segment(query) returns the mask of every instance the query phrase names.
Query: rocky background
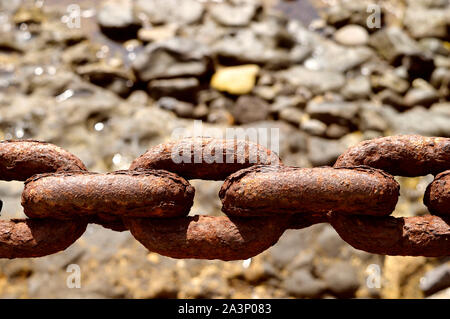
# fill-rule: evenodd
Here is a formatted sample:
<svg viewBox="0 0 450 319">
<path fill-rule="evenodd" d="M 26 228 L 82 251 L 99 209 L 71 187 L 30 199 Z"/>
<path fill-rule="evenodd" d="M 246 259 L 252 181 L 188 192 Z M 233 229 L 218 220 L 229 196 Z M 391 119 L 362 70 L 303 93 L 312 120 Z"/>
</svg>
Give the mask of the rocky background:
<svg viewBox="0 0 450 319">
<path fill-rule="evenodd" d="M 80 157 L 91 171 L 108 171 L 127 168 L 131 161 L 151 146 L 167 141 L 175 128 L 190 127 L 195 119 L 204 120 L 205 126 L 223 129 L 232 126 L 280 128 L 280 156 L 286 164 L 306 167 L 332 164 L 347 147 L 373 137 L 406 133 L 450 137 L 450 4 L 448 0 L 335 1 L 238 1 L 178 0 L 34 1 L 0 0 L 0 139 L 31 138 L 55 143 Z M 0 296 L 4 298 L 182 298 L 287 298 L 395 298 L 450 297 L 450 259 L 444 258 L 398 257 L 373 255 L 354 249 L 341 240 L 329 225 L 321 224 L 303 230 L 287 231 L 275 246 L 250 260 L 230 262 L 171 259 L 149 252 L 127 232 L 117 233 L 91 224 L 81 239 L 65 251 L 43 259 L 0 260 Z M 427 212 L 422 202 L 423 191 L 433 177 L 399 178 L 402 188 L 395 216 L 421 215 Z M 221 182 L 192 181 L 198 192 L 192 214 L 221 214 L 217 193 Z M 0 182 L 0 197 L 4 202 L 2 218 L 23 217 L 20 201 L 22 183 Z M 68 264 L 78 264 L 81 268 L 81 289 L 69 289 L 66 284 Z M 371 28 L 366 21 L 374 11 L 367 10 L 375 4 L 381 8 L 378 27 Z M 368 285 L 369 271 L 381 270 L 381 288 Z M 80 7 L 81 27 L 73 26 L 73 2 Z"/>
</svg>

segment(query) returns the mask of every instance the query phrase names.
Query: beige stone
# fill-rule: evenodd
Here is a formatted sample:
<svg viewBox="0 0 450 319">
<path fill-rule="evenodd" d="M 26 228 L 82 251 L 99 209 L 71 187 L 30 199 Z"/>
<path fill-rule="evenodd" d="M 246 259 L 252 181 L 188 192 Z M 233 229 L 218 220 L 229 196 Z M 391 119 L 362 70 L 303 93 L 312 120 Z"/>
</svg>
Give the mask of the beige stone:
<svg viewBox="0 0 450 319">
<path fill-rule="evenodd" d="M 150 28 L 143 28 L 139 29 L 138 33 L 138 37 L 141 41 L 148 42 L 156 42 L 166 40 L 171 38 L 175 36 L 177 32 L 178 28 L 175 24 L 170 24 L 168 25 Z"/>
<path fill-rule="evenodd" d="M 251 65 L 245 65 L 229 67 L 222 68 L 216 71 L 211 80 L 211 86 L 219 91 L 223 91 L 227 92 L 231 94 L 240 95 L 247 94 L 251 92 L 255 85 L 256 77 L 259 71 L 259 66 L 250 64 Z"/>
</svg>

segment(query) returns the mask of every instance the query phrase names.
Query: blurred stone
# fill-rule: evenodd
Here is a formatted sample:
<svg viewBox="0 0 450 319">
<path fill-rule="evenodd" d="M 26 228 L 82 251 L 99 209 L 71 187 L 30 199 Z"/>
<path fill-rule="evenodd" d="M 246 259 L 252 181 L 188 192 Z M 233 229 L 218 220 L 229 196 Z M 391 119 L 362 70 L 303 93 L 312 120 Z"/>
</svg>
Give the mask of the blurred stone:
<svg viewBox="0 0 450 319">
<path fill-rule="evenodd" d="M 313 55 L 305 61 L 305 66 L 311 69 L 316 70 L 346 72 L 359 66 L 373 57 L 373 51 L 367 47 L 363 46 L 357 47 L 350 47 L 339 45 L 330 40 L 321 40 L 316 45 L 316 49 Z"/>
<path fill-rule="evenodd" d="M 407 294 L 408 298 L 423 298 L 423 293 L 418 289 L 420 277 L 423 272 L 423 268 L 426 262 L 426 258 L 421 256 L 385 256 L 382 274 L 381 298 L 385 298 L 394 299 L 405 298 Z"/>
<path fill-rule="evenodd" d="M 429 9 L 419 8 L 416 6 L 409 6 L 406 10 L 404 19 L 404 23 L 410 34 L 415 38 L 435 37 L 444 39 L 449 36 L 450 20 L 450 7 L 443 9 Z"/>
<path fill-rule="evenodd" d="M 20 6 L 22 1 L 20 0 L 1 0 L 0 3 L 0 11 L 11 13 L 15 12 Z"/>
<path fill-rule="evenodd" d="M 144 81 L 148 81 L 153 79 L 164 78 L 188 76 L 200 76 L 206 73 L 210 68 L 209 52 L 207 48 L 196 42 L 189 39 L 181 38 L 173 38 L 168 40 L 147 45 L 143 52 L 139 53 L 133 63 L 133 67 L 139 78 Z"/>
<path fill-rule="evenodd" d="M 255 258 L 253 258 L 253 260 L 250 266 L 247 270 L 244 271 L 244 276 L 247 281 L 251 283 L 256 284 L 263 282 L 273 277 L 277 277 L 277 273 L 275 269 L 270 263 L 266 262 L 256 262 Z"/>
<path fill-rule="evenodd" d="M 2 33 L 0 39 L 0 48 L 2 48 L 2 51 L 16 52 L 17 53 L 22 52 L 26 50 L 26 47 L 24 43 L 22 43 L 18 42 L 15 36 L 11 33 Z"/>
<path fill-rule="evenodd" d="M 311 135 L 318 136 L 324 136 L 326 132 L 327 128 L 326 124 L 318 120 L 314 119 L 306 119 L 300 123 L 300 129 L 307 133 Z"/>
<path fill-rule="evenodd" d="M 51 20 L 53 21 L 47 21 L 41 25 L 40 37 L 41 45 L 45 48 L 49 46 L 53 46 L 65 48 L 69 47 L 87 39 L 87 35 L 79 28 L 68 28 L 67 25 L 57 20 L 58 21 Z"/>
<path fill-rule="evenodd" d="M 301 66 L 293 66 L 287 70 L 279 73 L 278 76 L 282 79 L 295 86 L 303 86 L 311 90 L 313 93 L 318 94 L 330 91 L 337 91 L 342 88 L 345 84 L 345 80 L 344 76 L 340 73 L 331 71 L 318 71 L 310 70 Z"/>
<path fill-rule="evenodd" d="M 223 109 L 212 109 L 209 113 L 207 117 L 207 122 L 212 123 L 224 125 L 230 125 L 234 124 L 234 118 L 232 114 L 227 110 Z"/>
<path fill-rule="evenodd" d="M 397 113 L 390 110 L 385 110 L 384 118 L 388 121 L 393 134 L 418 134 L 426 136 L 435 136 L 450 137 L 449 117 L 440 113 L 428 112 L 426 108 L 419 106 L 417 106 L 403 113 Z"/>
<path fill-rule="evenodd" d="M 67 71 L 60 70 L 53 74 L 43 74 L 39 76 L 33 75 L 34 76 L 29 76 L 28 81 L 21 83 L 23 90 L 29 94 L 33 93 L 38 95 L 53 96 L 57 96 L 72 86 L 77 86 L 81 79 L 75 74 L 71 72 Z"/>
<path fill-rule="evenodd" d="M 211 79 L 211 86 L 216 89 L 220 91 L 225 91 L 231 94 L 237 95 L 241 95 L 250 93 L 255 85 L 256 77 L 258 73 L 260 68 L 256 65 L 243 65 L 239 66 L 229 67 L 218 69 Z"/>
<path fill-rule="evenodd" d="M 151 28 L 142 28 L 138 30 L 137 37 L 144 42 L 154 42 L 165 41 L 176 36 L 178 28 L 177 24 L 170 24 L 166 25 L 160 26 L 155 26 Z"/>
<path fill-rule="evenodd" d="M 362 99 L 368 97 L 371 93 L 371 85 L 368 77 L 362 76 L 357 76 L 357 77 L 349 79 L 345 85 L 342 89 L 342 94 L 346 99 L 353 100 Z"/>
<path fill-rule="evenodd" d="M 324 279 L 332 293 L 337 296 L 343 298 L 349 298 L 354 296 L 359 287 L 359 282 L 356 269 L 350 264 L 346 262 L 337 262 L 330 265 L 323 275 Z"/>
<path fill-rule="evenodd" d="M 196 119 L 206 119 L 206 118 L 208 115 L 209 111 L 208 107 L 204 104 L 200 104 L 194 107 L 193 116 Z"/>
<path fill-rule="evenodd" d="M 422 55 L 419 44 L 409 37 L 408 34 L 399 28 L 395 27 L 387 27 L 373 34 L 370 39 L 370 43 L 378 52 L 382 56 L 392 64 L 398 64 L 400 59 L 405 56 Z"/>
<path fill-rule="evenodd" d="M 340 142 L 340 140 L 331 140 L 323 138 L 317 137 L 310 137 L 308 141 L 308 158 L 313 166 L 317 166 L 332 165 L 341 154 L 345 151 L 347 147 Z"/>
<path fill-rule="evenodd" d="M 450 67 L 450 58 L 449 54 L 445 54 L 445 56 L 437 54 L 437 55 L 434 56 L 434 63 L 436 68 L 438 68 L 440 67 L 449 69 Z"/>
<path fill-rule="evenodd" d="M 258 8 L 259 7 L 256 2 L 244 2 L 244 3 L 233 5 L 229 3 L 222 3 L 214 4 L 210 6 L 209 11 L 213 19 L 219 23 L 226 26 L 237 27 L 242 27 L 248 25 L 251 21 L 255 15 Z"/>
<path fill-rule="evenodd" d="M 334 123 L 329 124 L 326 131 L 326 136 L 333 139 L 337 139 L 342 137 L 350 132 L 349 128 L 346 126 L 341 125 Z"/>
<path fill-rule="evenodd" d="M 134 84 L 135 80 L 134 75 L 131 70 L 127 70 L 121 66 L 116 67 L 105 63 L 94 63 L 80 66 L 76 68 L 76 73 L 83 77 L 84 77 L 94 84 L 104 87 L 114 92 L 119 95 L 124 95 L 128 93 L 131 89 Z"/>
<path fill-rule="evenodd" d="M 85 64 L 98 62 L 97 52 L 100 50 L 100 46 L 93 43 L 89 41 L 84 41 L 82 42 L 70 47 L 65 50 L 62 56 L 63 62 L 67 64 L 77 66 Z"/>
<path fill-rule="evenodd" d="M 360 112 L 360 118 L 359 129 L 362 131 L 368 131 L 370 130 L 382 132 L 386 131 L 388 128 L 388 124 L 381 114 L 377 111 L 368 107 L 367 107 Z"/>
<path fill-rule="evenodd" d="M 405 93 L 408 89 L 410 85 L 408 81 L 400 77 L 392 71 L 386 71 L 379 74 L 375 74 L 370 77 L 371 84 L 376 90 L 389 89 L 397 93 L 401 94 Z"/>
<path fill-rule="evenodd" d="M 409 90 L 406 94 L 404 98 L 405 103 L 410 107 L 417 106 L 419 105 L 427 107 L 436 102 L 439 100 L 439 96 L 436 91 L 433 87 L 428 87 L 426 88 L 413 88 Z"/>
<path fill-rule="evenodd" d="M 290 274 L 289 278 L 286 279 L 283 284 L 284 289 L 290 294 L 296 297 L 318 298 L 327 288 L 327 284 L 319 279 L 313 277 L 311 273 L 307 270 L 303 269 L 299 269 Z"/>
<path fill-rule="evenodd" d="M 347 25 L 337 30 L 334 35 L 334 39 L 339 43 L 344 45 L 351 46 L 364 45 L 368 43 L 369 35 L 366 29 L 358 25 Z"/>
<path fill-rule="evenodd" d="M 230 111 L 237 123 L 245 124 L 248 123 L 264 120 L 266 119 L 269 113 L 269 104 L 262 99 L 257 97 L 247 95 L 243 95 L 238 98 L 235 104 L 231 107 Z"/>
<path fill-rule="evenodd" d="M 149 99 L 148 95 L 145 91 L 139 90 L 134 90 L 130 95 L 127 100 L 130 104 L 143 105 L 145 106 L 146 105 L 149 103 Z"/>
<path fill-rule="evenodd" d="M 348 125 L 355 122 L 356 118 L 359 108 L 358 104 L 350 102 L 313 102 L 309 102 L 305 110 L 312 118 L 317 119 L 327 124 L 335 123 L 343 125 Z"/>
<path fill-rule="evenodd" d="M 367 2 L 361 1 L 351 1 L 349 2 L 339 1 L 337 5 L 330 6 L 326 8 L 325 13 L 325 18 L 328 23 L 337 27 L 340 27 L 348 23 L 352 24 L 356 24 L 360 25 L 364 27 L 368 27 L 367 24 L 368 19 L 373 12 L 367 9 Z M 383 11 L 381 11 L 380 23 L 383 24 L 384 20 Z"/>
<path fill-rule="evenodd" d="M 292 63 L 299 63 L 307 57 L 312 50 L 306 46 L 300 46 L 295 49 L 291 50 L 285 48 L 281 48 L 276 45 L 276 35 L 270 33 L 261 35 L 257 34 L 257 30 L 247 29 L 240 29 L 233 32 L 229 32 L 214 43 L 212 48 L 219 61 L 226 65 L 247 64 L 254 64 L 263 65 L 269 68 L 277 69 L 289 66 Z M 263 32 L 270 32 L 270 29 L 262 31 Z"/>
<path fill-rule="evenodd" d="M 379 99 L 381 103 L 393 106 L 395 108 L 400 111 L 402 111 L 408 109 L 409 107 L 402 96 L 388 89 L 386 89 L 377 94 L 377 98 Z"/>
<path fill-rule="evenodd" d="M 199 104 L 206 104 L 208 105 L 213 101 L 217 99 L 221 99 L 224 98 L 222 94 L 216 90 L 210 88 L 206 88 L 199 91 L 197 96 Z"/>
<path fill-rule="evenodd" d="M 194 109 L 194 105 L 190 103 L 184 102 L 171 97 L 162 97 L 162 98 L 158 100 L 158 105 L 163 109 L 172 111 L 176 114 L 181 117 L 192 117 L 193 115 Z"/>
<path fill-rule="evenodd" d="M 213 109 L 229 109 L 233 107 L 234 101 L 231 99 L 223 96 L 219 96 L 211 101 L 210 102 L 210 108 Z"/>
<path fill-rule="evenodd" d="M 283 87 L 279 84 L 275 84 L 277 85 L 269 86 L 258 86 L 254 87 L 253 92 L 256 95 L 268 101 L 273 101 L 278 95 L 281 91 Z"/>
<path fill-rule="evenodd" d="M 148 85 L 148 90 L 150 95 L 156 99 L 166 96 L 174 97 L 180 99 L 192 101 L 196 98 L 196 94 L 200 87 L 200 83 L 197 78 L 191 77 L 186 78 L 162 79 L 154 80 L 150 81 Z"/>
<path fill-rule="evenodd" d="M 293 96 L 285 96 L 281 95 L 276 97 L 274 102 L 271 105 L 271 111 L 274 112 L 280 112 L 282 109 L 292 107 L 303 109 L 306 104 L 306 100 L 301 97 L 297 95 Z"/>
<path fill-rule="evenodd" d="M 430 111 L 433 112 L 442 114 L 446 116 L 450 116 L 450 102 L 445 102 L 441 103 L 437 103 L 433 104 L 430 108 Z"/>
<path fill-rule="evenodd" d="M 450 91 L 450 72 L 448 68 L 436 68 L 433 72 L 431 78 L 430 83 L 444 95 L 448 95 Z"/>
<path fill-rule="evenodd" d="M 110 37 L 115 38 L 119 37 L 124 38 L 133 38 L 139 26 L 133 12 L 133 2 L 130 0 L 109 0 L 102 3 L 97 15 L 97 19 L 100 26 L 104 33 Z"/>
<path fill-rule="evenodd" d="M 286 230 L 277 243 L 278 244 L 270 248 L 270 259 L 272 264 L 278 269 L 286 269 L 292 262 L 296 261 L 296 257 L 306 251 L 314 238 L 315 234 L 319 233 L 321 229 L 321 225 L 314 225 L 311 227 L 306 229 L 296 230 Z M 303 267 L 308 270 L 312 270 L 312 263 L 307 261 L 306 262 Z"/>
<path fill-rule="evenodd" d="M 297 126 L 301 123 L 302 118 L 304 114 L 301 110 L 295 107 L 288 107 L 280 110 L 278 115 L 280 119 L 293 124 Z"/>
<path fill-rule="evenodd" d="M 135 13 L 141 20 L 147 20 L 151 23 L 157 25 L 166 23 L 189 24 L 197 22 L 202 18 L 204 10 L 203 6 L 199 1 L 191 0 L 136 0 L 135 7 Z"/>
<path fill-rule="evenodd" d="M 342 247 L 346 246 L 346 243 L 340 237 L 336 232 L 330 225 L 326 225 L 318 236 L 316 240 L 317 244 L 317 248 L 320 250 L 320 254 L 324 255 L 328 257 L 335 258 L 339 257 L 341 254 Z"/>
<path fill-rule="evenodd" d="M 29 24 L 34 23 L 42 23 L 45 18 L 44 12 L 43 12 L 42 8 L 40 8 L 36 6 L 29 6 L 23 5 L 25 6 L 20 6 L 14 14 L 13 19 L 14 23 L 18 25 L 22 24 L 20 23 L 25 23 Z"/>
<path fill-rule="evenodd" d="M 425 50 L 433 52 L 435 54 L 439 54 L 444 56 L 448 56 L 450 53 L 450 48 L 445 47 L 445 42 L 436 38 L 424 38 L 420 40 L 419 39 L 419 43 Z"/>
<path fill-rule="evenodd" d="M 450 287 L 450 263 L 445 263 L 429 271 L 424 275 L 420 281 L 420 289 L 427 295 L 429 295 L 446 288 Z"/>
</svg>

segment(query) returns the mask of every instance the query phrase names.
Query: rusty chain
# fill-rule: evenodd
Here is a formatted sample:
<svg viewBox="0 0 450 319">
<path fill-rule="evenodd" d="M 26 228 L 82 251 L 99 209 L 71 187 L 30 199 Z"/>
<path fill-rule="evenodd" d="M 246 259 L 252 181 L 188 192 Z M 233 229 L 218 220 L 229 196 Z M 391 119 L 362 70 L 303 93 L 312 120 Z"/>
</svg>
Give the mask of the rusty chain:
<svg viewBox="0 0 450 319">
<path fill-rule="evenodd" d="M 286 229 L 304 228 L 317 223 L 329 222 L 344 240 L 355 248 L 376 254 L 422 256 L 450 256 L 450 138 L 402 135 L 381 138 L 365 141 L 349 149 L 340 156 L 333 167 L 301 168 L 285 166 L 275 153 L 259 145 L 246 141 L 191 138 L 156 146 L 132 162 L 129 170 L 102 174 L 89 172 L 80 159 L 55 145 L 31 140 L 0 141 L 0 179 L 25 181 L 22 202 L 27 219 L 0 221 L 0 258 L 40 257 L 66 249 L 83 234 L 88 223 L 96 223 L 117 231 L 128 231 L 149 250 L 169 257 L 231 260 L 246 259 L 258 254 L 275 244 Z M 428 186 L 424 195 L 424 202 L 431 214 L 417 217 L 392 217 L 399 195 L 399 185 L 392 175 L 418 176 L 435 174 L 433 182 Z M 188 179 L 225 180 L 219 193 L 225 216 L 188 216 L 195 192 Z M 181 153 L 187 161 L 180 161 Z"/>
</svg>

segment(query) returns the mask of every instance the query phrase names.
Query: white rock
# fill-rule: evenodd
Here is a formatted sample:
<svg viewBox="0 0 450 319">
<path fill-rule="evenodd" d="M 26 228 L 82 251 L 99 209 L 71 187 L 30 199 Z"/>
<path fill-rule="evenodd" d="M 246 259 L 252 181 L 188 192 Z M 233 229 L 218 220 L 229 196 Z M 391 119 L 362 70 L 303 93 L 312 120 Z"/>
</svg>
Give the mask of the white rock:
<svg viewBox="0 0 450 319">
<path fill-rule="evenodd" d="M 334 39 L 339 43 L 343 45 L 352 46 L 363 45 L 367 44 L 369 36 L 367 30 L 362 27 L 358 25 L 347 25 L 336 31 L 334 35 Z"/>
</svg>

